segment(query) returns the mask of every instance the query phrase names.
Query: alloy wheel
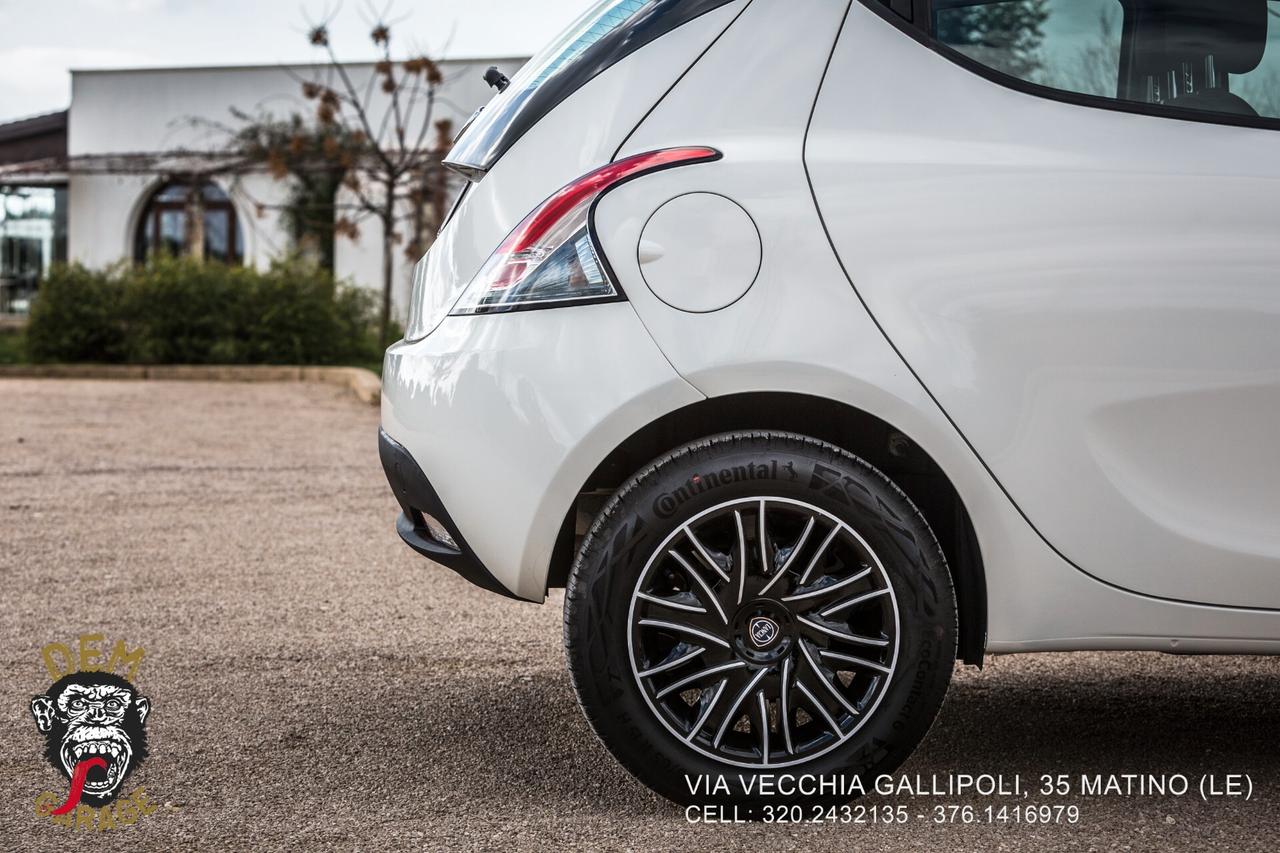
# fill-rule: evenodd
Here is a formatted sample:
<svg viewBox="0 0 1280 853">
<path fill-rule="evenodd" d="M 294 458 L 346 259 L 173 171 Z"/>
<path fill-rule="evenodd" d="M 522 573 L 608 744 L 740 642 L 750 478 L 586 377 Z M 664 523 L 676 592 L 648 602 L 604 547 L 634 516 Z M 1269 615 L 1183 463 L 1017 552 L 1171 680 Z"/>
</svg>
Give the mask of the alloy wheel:
<svg viewBox="0 0 1280 853">
<path fill-rule="evenodd" d="M 632 593 L 628 619 L 630 666 L 647 704 L 670 732 L 699 753 L 729 764 L 753 767 L 782 767 L 816 758 L 847 740 L 872 716 L 894 674 L 899 642 L 899 611 L 892 584 L 879 558 L 855 530 L 833 514 L 805 502 L 781 497 L 752 497 L 725 502 L 700 513 L 668 535 L 649 558 Z"/>
</svg>

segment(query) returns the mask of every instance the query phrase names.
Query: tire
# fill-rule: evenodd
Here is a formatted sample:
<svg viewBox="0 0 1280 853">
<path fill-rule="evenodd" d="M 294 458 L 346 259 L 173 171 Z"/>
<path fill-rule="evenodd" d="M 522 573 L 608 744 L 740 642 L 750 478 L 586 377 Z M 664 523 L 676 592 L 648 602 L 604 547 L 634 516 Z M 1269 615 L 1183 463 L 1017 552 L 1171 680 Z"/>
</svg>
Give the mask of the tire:
<svg viewBox="0 0 1280 853">
<path fill-rule="evenodd" d="M 846 802 L 902 763 L 925 736 L 944 700 L 956 656 L 956 602 L 945 557 L 924 518 L 904 494 L 876 468 L 835 446 L 790 433 L 737 432 L 702 439 L 662 457 L 625 483 L 604 507 L 582 544 L 568 582 L 565 600 L 565 641 L 571 678 L 585 715 L 598 737 L 625 768 L 656 792 L 682 805 L 745 805 L 755 817 L 764 804 L 833 804 Z M 821 780 L 825 786 L 761 791 L 764 777 Z"/>
</svg>

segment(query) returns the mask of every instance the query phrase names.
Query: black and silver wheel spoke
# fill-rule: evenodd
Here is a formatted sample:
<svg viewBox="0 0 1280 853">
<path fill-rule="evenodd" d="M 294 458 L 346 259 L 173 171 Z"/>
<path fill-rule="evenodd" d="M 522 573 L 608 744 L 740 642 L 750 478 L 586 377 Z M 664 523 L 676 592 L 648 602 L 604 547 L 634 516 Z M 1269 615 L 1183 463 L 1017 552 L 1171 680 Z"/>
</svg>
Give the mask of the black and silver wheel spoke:
<svg viewBox="0 0 1280 853">
<path fill-rule="evenodd" d="M 817 680 L 837 702 L 843 708 L 852 715 L 856 716 L 861 714 L 842 693 L 835 675 L 828 676 L 825 670 L 815 658 L 807 642 L 801 638 L 798 644 L 802 656 Z"/>
<path fill-rule="evenodd" d="M 783 562 L 759 593 L 763 597 L 776 585 L 778 581 L 786 577 L 791 570 L 796 558 L 803 549 L 816 524 L 816 519 L 811 517 L 806 523 L 797 542 L 782 552 Z M 762 506 L 762 518 L 764 510 Z"/>
<path fill-rule="evenodd" d="M 728 619 L 724 609 L 719 599 L 707 581 L 696 568 L 675 551 L 671 550 L 668 555 L 679 564 L 698 591 L 697 597 L 711 605 L 719 617 L 721 622 L 727 624 Z"/>
<path fill-rule="evenodd" d="M 720 680 L 712 692 L 704 691 L 700 697 L 699 713 L 683 739 L 687 742 L 698 736 L 714 711 L 728 684 L 727 680 Z"/>
<path fill-rule="evenodd" d="M 718 674 L 731 670 L 741 669 L 747 665 L 743 662 L 737 661 L 730 661 L 700 670 L 671 683 L 658 692 L 655 698 L 660 698 Z"/>
<path fill-rule="evenodd" d="M 648 678 L 680 666 L 702 655 L 707 650 L 701 646 L 692 646 L 682 643 L 673 649 L 669 655 L 662 661 L 648 668 L 637 673 L 640 678 Z"/>
<path fill-rule="evenodd" d="M 889 646 L 891 642 L 890 638 L 860 635 L 828 622 L 806 617 L 798 617 L 798 622 L 806 628 L 809 636 L 819 639 L 825 636 L 844 643 L 875 648 L 883 648 Z"/>
<path fill-rule="evenodd" d="M 795 605 L 798 609 L 803 610 L 813 607 L 818 600 L 823 600 L 835 593 L 849 588 L 870 576 L 872 569 L 868 567 L 840 580 L 808 586 L 802 586 L 790 595 L 783 597 L 784 602 Z"/>
<path fill-rule="evenodd" d="M 888 589 L 876 589 L 869 592 L 859 594 L 831 605 L 821 610 L 818 614 L 824 618 L 829 618 L 849 609 L 858 606 L 881 596 L 888 594 Z"/>
<path fill-rule="evenodd" d="M 691 748 L 707 756 L 738 766 L 783 766 L 815 758 L 850 738 L 873 712 L 892 677 L 897 656 L 898 607 L 888 574 L 865 540 L 834 514 L 795 499 L 765 496 L 730 501 L 697 514 L 666 537 L 645 564 L 632 595 L 628 632 L 634 674 L 647 702 L 663 724 Z"/>
<path fill-rule="evenodd" d="M 757 543 L 759 550 L 761 575 L 766 578 L 776 577 L 773 551 L 767 526 L 767 500 L 760 499 L 757 511 Z"/>
<path fill-rule="evenodd" d="M 757 729 L 760 745 L 761 763 L 768 764 L 770 751 L 769 740 L 769 733 L 770 729 L 769 722 L 768 703 L 764 690 L 758 690 L 755 695 L 756 699 L 756 708 L 752 720 L 752 729 Z"/>
<path fill-rule="evenodd" d="M 828 548 L 840 531 L 839 526 L 835 526 L 822 541 L 818 548 L 812 556 L 799 580 L 798 585 L 804 586 L 817 567 L 822 558 L 826 553 Z"/>
<path fill-rule="evenodd" d="M 690 624 L 657 619 L 642 619 L 639 623 L 640 627 L 656 628 L 673 634 L 693 637 L 702 642 L 710 643 L 729 650 L 730 644 L 725 640 Z"/>
<path fill-rule="evenodd" d="M 791 724 L 791 703 L 790 699 L 791 687 L 792 658 L 788 656 L 783 662 L 779 692 L 779 723 L 783 734 L 785 748 L 788 753 L 794 752 Z"/>
<path fill-rule="evenodd" d="M 738 547 L 735 570 L 737 581 L 737 604 L 741 605 L 745 591 L 745 585 L 748 572 L 748 554 L 744 524 L 741 512 L 734 510 L 733 514 L 735 522 L 738 540 Z"/>
<path fill-rule="evenodd" d="M 831 659 L 846 664 L 869 669 L 886 674 L 891 673 L 891 668 L 866 658 L 845 654 L 827 649 L 821 649 L 818 654 L 822 658 Z"/>
<path fill-rule="evenodd" d="M 709 568 L 726 583 L 731 580 L 729 572 L 732 565 L 732 560 L 729 556 L 722 554 L 711 554 L 687 525 L 681 531 L 689 542 L 698 556 L 704 563 Z"/>
<path fill-rule="evenodd" d="M 660 607 L 692 613 L 707 613 L 706 608 L 696 603 L 696 597 L 686 593 L 681 593 L 671 597 L 664 597 L 642 592 L 636 594 L 641 598 Z"/>
<path fill-rule="evenodd" d="M 808 701 L 808 706 L 817 712 L 832 733 L 839 736 L 844 730 L 823 704 L 803 681 L 797 680 L 796 688 Z"/>
<path fill-rule="evenodd" d="M 751 692 L 767 673 L 766 669 L 761 669 L 734 695 L 722 716 L 722 720 L 719 726 L 715 737 L 712 742 L 714 747 L 719 747 L 729 727 L 735 723 L 741 716 L 743 706 Z"/>
</svg>

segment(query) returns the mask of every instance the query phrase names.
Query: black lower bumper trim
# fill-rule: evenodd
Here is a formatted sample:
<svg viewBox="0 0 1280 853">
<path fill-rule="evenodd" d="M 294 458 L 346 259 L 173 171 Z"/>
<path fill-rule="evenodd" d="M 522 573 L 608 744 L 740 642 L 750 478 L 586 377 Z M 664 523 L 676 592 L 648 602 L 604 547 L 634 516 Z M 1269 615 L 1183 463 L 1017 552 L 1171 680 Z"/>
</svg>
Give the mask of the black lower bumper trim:
<svg viewBox="0 0 1280 853">
<path fill-rule="evenodd" d="M 508 597 L 522 600 L 497 581 L 469 547 L 418 464 L 404 447 L 392 439 L 380 427 L 379 432 L 379 453 L 386 476 L 402 510 L 396 524 L 397 531 L 403 541 L 420 554 L 452 570 L 477 586 Z M 426 524 L 423 514 L 430 514 L 448 533 L 457 547 L 435 539 Z"/>
</svg>

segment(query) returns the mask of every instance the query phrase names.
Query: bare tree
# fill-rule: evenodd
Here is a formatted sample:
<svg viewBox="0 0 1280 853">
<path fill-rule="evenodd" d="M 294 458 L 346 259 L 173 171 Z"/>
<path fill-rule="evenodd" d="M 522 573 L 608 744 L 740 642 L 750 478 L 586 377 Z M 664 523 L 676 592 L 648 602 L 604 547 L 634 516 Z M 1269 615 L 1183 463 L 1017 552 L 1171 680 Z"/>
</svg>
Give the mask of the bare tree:
<svg viewBox="0 0 1280 853">
<path fill-rule="evenodd" d="M 309 28 L 309 42 L 324 51 L 328 61 L 327 78 L 302 81 L 303 96 L 317 103 L 315 117 L 320 126 L 341 128 L 351 139 L 364 145 L 342 185 L 357 202 L 352 216 L 340 216 L 334 225 L 337 233 L 356 237 L 360 218 L 371 215 L 382 227 L 382 300 L 380 316 L 380 339 L 384 345 L 390 344 L 389 335 L 395 248 L 406 239 L 400 228 L 400 213 L 407 208 L 410 221 L 420 216 L 424 206 L 445 192 L 439 137 L 448 138 L 447 124 L 433 122 L 438 87 L 444 81 L 441 69 L 424 54 L 398 63 L 392 59 L 392 30 L 385 13 L 375 18 L 369 37 L 381 55 L 363 90 L 359 89 L 332 46 L 326 21 Z M 410 257 L 419 253 L 422 234 L 416 231 L 407 244 Z M 383 94 L 382 116 L 375 115 L 374 86 Z M 434 126 L 438 138 L 429 138 Z"/>
<path fill-rule="evenodd" d="M 445 79 L 438 64 L 423 54 L 396 61 L 392 53 L 392 30 L 385 12 L 372 18 L 370 39 L 380 55 L 366 78 L 358 80 L 338 56 L 328 30 L 332 16 L 308 27 L 307 38 L 326 58 L 306 77 L 291 71 L 305 99 L 315 105 L 312 117 L 293 116 L 282 122 L 268 116 L 246 121 L 234 134 L 236 153 L 261 162 L 279 179 L 294 177 L 311 190 L 302 204 L 296 193 L 292 207 L 296 231 L 299 217 L 315 226 L 331 212 L 332 234 L 358 239 L 363 221 L 370 218 L 382 228 L 382 285 L 379 340 L 389 345 L 395 252 L 402 246 L 409 259 L 419 256 L 441 222 L 449 181 L 441 160 L 451 136 L 451 122 L 434 118 L 438 89 Z"/>
<path fill-rule="evenodd" d="M 288 198 L 283 204 L 268 204 L 242 191 L 263 215 L 267 209 L 278 209 L 296 249 L 330 271 L 334 270 L 335 240 L 338 218 L 346 215 L 353 206 L 339 204 L 339 191 L 365 147 L 363 140 L 337 127 L 319 127 L 308 117 L 296 114 L 280 121 L 266 113 L 255 118 L 233 110 L 233 115 L 243 123 L 234 128 L 220 126 L 232 140 L 231 147 L 260 170 L 264 165 L 269 174 L 279 181 L 291 180 Z"/>
</svg>

